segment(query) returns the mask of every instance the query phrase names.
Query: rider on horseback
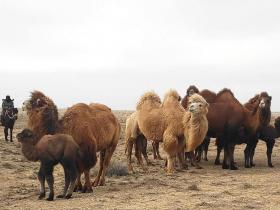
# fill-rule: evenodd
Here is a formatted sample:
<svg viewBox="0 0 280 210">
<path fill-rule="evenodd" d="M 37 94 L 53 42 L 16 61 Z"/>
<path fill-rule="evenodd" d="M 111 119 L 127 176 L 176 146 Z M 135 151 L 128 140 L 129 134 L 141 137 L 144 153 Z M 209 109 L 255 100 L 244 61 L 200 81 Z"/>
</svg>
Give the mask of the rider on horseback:
<svg viewBox="0 0 280 210">
<path fill-rule="evenodd" d="M 14 99 L 11 99 L 9 95 L 7 95 L 5 99 L 2 99 L 2 107 L 1 120 L 2 126 L 4 123 L 4 117 L 6 113 L 6 111 L 12 108 L 14 108 L 14 102 L 13 104 Z"/>
</svg>

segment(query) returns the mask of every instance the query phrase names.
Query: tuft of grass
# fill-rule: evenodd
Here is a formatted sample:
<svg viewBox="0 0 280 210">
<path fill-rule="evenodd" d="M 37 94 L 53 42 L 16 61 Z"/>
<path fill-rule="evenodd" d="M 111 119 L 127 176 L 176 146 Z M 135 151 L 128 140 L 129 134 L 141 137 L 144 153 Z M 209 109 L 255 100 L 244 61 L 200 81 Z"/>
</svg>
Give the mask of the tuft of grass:
<svg viewBox="0 0 280 210">
<path fill-rule="evenodd" d="M 107 171 L 106 175 L 110 177 L 115 176 L 127 176 L 129 174 L 128 171 L 127 165 L 124 162 L 112 161 L 109 166 Z"/>
<path fill-rule="evenodd" d="M 189 186 L 188 187 L 187 189 L 189 190 L 198 191 L 200 190 L 197 185 L 198 184 L 193 184 Z"/>
<path fill-rule="evenodd" d="M 248 183 L 244 183 L 243 188 L 245 189 L 249 189 L 253 187 L 252 185 Z"/>
</svg>

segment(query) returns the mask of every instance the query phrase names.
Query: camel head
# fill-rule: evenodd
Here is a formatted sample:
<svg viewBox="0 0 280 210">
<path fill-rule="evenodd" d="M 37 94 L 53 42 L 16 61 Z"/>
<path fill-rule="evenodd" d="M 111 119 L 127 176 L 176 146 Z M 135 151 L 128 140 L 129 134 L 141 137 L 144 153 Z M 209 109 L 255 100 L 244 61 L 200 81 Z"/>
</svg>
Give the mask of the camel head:
<svg viewBox="0 0 280 210">
<path fill-rule="evenodd" d="M 262 92 L 259 96 L 259 102 L 260 100 L 259 105 L 259 107 L 264 110 L 270 110 L 272 97 L 267 94 L 266 92 Z"/>
<path fill-rule="evenodd" d="M 194 94 L 190 96 L 189 101 L 188 111 L 194 114 L 199 115 L 206 115 L 208 111 L 208 107 L 209 105 L 203 97 L 198 94 L 194 93 Z"/>
<path fill-rule="evenodd" d="M 193 85 L 190 85 L 187 90 L 186 93 L 187 96 L 190 96 L 194 94 L 195 93 L 199 93 L 199 91 L 197 87 Z"/>
<path fill-rule="evenodd" d="M 33 109 L 40 108 L 46 105 L 53 104 L 52 100 L 43 94 L 42 92 L 38 91 L 33 91 L 31 94 L 30 99 L 27 100 L 23 102 L 22 106 L 22 110 L 25 111 L 29 111 Z"/>
<path fill-rule="evenodd" d="M 16 139 L 17 138 L 19 142 L 24 143 L 34 143 L 34 139 L 35 137 L 33 132 L 29 129 L 23 129 L 21 132 L 16 135 Z"/>
</svg>

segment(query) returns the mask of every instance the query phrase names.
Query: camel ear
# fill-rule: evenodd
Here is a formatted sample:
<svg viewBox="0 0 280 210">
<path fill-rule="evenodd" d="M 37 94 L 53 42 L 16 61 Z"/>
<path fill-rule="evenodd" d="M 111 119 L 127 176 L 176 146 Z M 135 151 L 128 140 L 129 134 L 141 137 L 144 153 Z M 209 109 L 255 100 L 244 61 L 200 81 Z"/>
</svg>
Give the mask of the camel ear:
<svg viewBox="0 0 280 210">
<path fill-rule="evenodd" d="M 272 100 L 272 96 L 269 96 L 269 100 L 271 101 Z"/>
</svg>

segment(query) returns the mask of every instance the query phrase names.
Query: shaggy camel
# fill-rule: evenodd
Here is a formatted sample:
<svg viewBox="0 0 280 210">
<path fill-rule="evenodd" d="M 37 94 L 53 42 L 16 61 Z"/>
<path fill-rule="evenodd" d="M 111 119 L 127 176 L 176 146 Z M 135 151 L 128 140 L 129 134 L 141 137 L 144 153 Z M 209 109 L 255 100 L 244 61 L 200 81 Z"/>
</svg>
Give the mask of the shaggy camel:
<svg viewBox="0 0 280 210">
<path fill-rule="evenodd" d="M 167 174 L 172 174 L 174 171 L 174 159 L 178 154 L 180 166 L 183 167 L 183 159 L 182 155 L 186 147 L 187 151 L 191 151 L 202 142 L 206 134 L 208 125 L 206 117 L 208 104 L 201 96 L 194 94 L 189 100 L 190 105 L 187 113 L 180 103 L 180 95 L 174 90 L 170 90 L 165 96 L 162 104 L 158 95 L 153 92 L 148 92 L 141 96 L 136 108 L 137 123 L 141 132 L 148 139 L 156 142 L 163 141 L 163 148 L 167 154 Z M 133 147 L 128 146 L 128 150 Z"/>
<path fill-rule="evenodd" d="M 143 163 L 141 154 L 141 152 L 144 157 L 147 164 L 148 166 L 150 163 L 147 153 L 147 140 L 144 135 L 140 133 L 137 123 L 136 118 L 136 112 L 134 112 L 127 118 L 126 122 L 125 137 L 126 146 L 125 153 L 127 153 L 127 157 L 129 171 L 133 172 L 133 168 L 131 162 L 131 153 L 127 152 L 129 143 L 129 140 L 133 142 L 132 146 L 135 145 L 135 155 L 137 159 L 139 165 L 143 167 Z M 154 159 L 162 159 L 159 153 L 159 142 L 153 142 L 152 141 Z M 147 169 L 143 168 L 143 169 L 144 171 Z M 132 148 L 131 150 L 128 151 L 132 151 Z"/>
<path fill-rule="evenodd" d="M 254 101 L 254 104 L 250 103 L 254 110 L 252 111 L 248 109 L 237 100 L 229 89 L 224 89 L 217 94 L 207 90 L 201 91 L 200 93 L 210 104 L 209 110 L 207 117 L 209 124 L 208 136 L 218 138 L 219 142 L 217 149 L 217 156 L 214 164 L 219 164 L 219 156 L 221 148 L 225 148 L 224 152 L 225 152 L 223 164 L 223 168 L 238 169 L 234 164 L 234 156 L 233 158 L 235 144 L 247 143 L 247 146 L 245 150 L 245 167 L 249 167 L 253 166 L 252 152 L 255 147 L 257 140 L 256 136 L 258 131 L 264 123 L 262 122 L 267 122 L 267 117 L 262 114 L 265 109 L 271 109 L 268 101 L 272 99 L 261 94 L 260 94 L 258 99 Z"/>
<path fill-rule="evenodd" d="M 100 166 L 98 174 L 93 183 L 93 186 L 104 185 L 106 171 L 113 153 L 117 145 L 120 135 L 120 125 L 117 119 L 112 112 L 111 109 L 104 105 L 100 104 L 93 104 L 87 105 L 83 103 L 79 103 L 68 108 L 60 120 L 58 120 L 58 113 L 57 108 L 51 99 L 39 91 L 32 92 L 29 100 L 25 102 L 28 118 L 28 127 L 35 132 L 36 138 L 40 138 L 46 134 L 62 133 L 71 135 L 79 146 L 83 156 L 78 159 L 78 167 L 79 171 L 78 178 L 76 183 L 75 190 L 80 190 L 84 192 L 92 192 L 92 185 L 90 181 L 90 169 L 96 164 L 97 158 L 96 153 L 100 151 Z M 85 177 L 85 183 L 82 187 L 81 180 L 81 173 L 84 173 Z"/>
<path fill-rule="evenodd" d="M 59 163 L 63 166 L 64 170 L 65 178 L 65 184 L 63 193 L 56 197 L 61 198 L 70 198 L 73 192 L 75 183 L 77 177 L 78 171 L 77 172 L 76 162 L 79 156 L 79 147 L 72 137 L 72 136 L 64 134 L 46 135 L 41 138 L 42 139 L 37 139 L 32 131 L 28 129 L 24 129 L 23 131 L 17 134 L 17 140 L 21 143 L 22 147 L 22 153 L 28 160 L 33 161 L 40 161 L 40 169 L 38 174 L 38 178 L 40 182 L 41 187 L 40 192 L 39 199 L 45 198 L 45 181 L 46 179 L 50 190 L 49 198 L 48 196 L 47 201 L 52 201 L 54 197 L 54 190 L 53 183 L 54 185 L 53 170 L 54 166 Z M 68 194 L 66 194 L 68 190 Z"/>
</svg>

